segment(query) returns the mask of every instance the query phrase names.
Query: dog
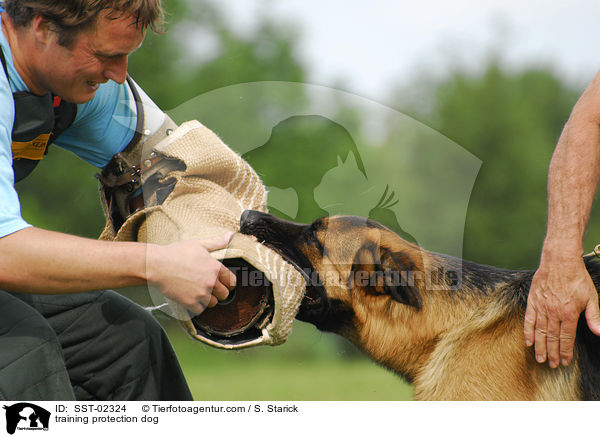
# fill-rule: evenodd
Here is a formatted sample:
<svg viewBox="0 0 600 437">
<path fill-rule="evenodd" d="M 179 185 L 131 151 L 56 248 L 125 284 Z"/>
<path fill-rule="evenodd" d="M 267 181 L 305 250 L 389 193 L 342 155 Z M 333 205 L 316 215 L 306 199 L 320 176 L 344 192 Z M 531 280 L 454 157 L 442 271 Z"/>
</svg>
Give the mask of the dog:
<svg viewBox="0 0 600 437">
<path fill-rule="evenodd" d="M 600 339 L 591 333 L 582 317 L 579 321 L 572 365 L 555 369 L 535 361 L 533 348 L 524 345 L 523 324 L 528 292 L 534 272 L 507 270 L 479 264 L 424 250 L 406 241 L 379 223 L 361 217 L 341 216 L 321 218 L 308 225 L 290 222 L 259 211 L 245 211 L 241 219 L 241 232 L 250 235 L 279 253 L 305 275 L 308 287 L 296 318 L 315 325 L 319 330 L 336 333 L 348 339 L 375 361 L 400 375 L 413 385 L 416 400 L 600 400 Z M 600 263 L 590 258 L 584 261 L 597 288 L 600 281 Z"/>
</svg>

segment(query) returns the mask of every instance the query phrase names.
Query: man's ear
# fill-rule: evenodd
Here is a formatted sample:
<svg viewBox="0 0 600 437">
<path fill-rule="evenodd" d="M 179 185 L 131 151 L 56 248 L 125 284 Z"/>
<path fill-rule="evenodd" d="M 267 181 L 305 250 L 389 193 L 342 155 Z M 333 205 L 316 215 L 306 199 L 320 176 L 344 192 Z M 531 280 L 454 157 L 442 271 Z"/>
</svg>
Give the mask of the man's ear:
<svg viewBox="0 0 600 437">
<path fill-rule="evenodd" d="M 55 39 L 57 38 L 57 35 L 53 28 L 51 23 L 38 14 L 35 14 L 31 22 L 31 28 L 36 41 L 36 43 L 46 46 Z"/>
<path fill-rule="evenodd" d="M 348 285 L 349 289 L 361 289 L 368 294 L 379 295 L 388 295 L 398 302 L 411 306 L 417 309 L 422 309 L 422 297 L 415 281 L 416 263 L 412 260 L 410 255 L 402 252 L 394 252 L 389 248 L 373 243 L 367 243 L 358 250 L 354 258 Z"/>
</svg>

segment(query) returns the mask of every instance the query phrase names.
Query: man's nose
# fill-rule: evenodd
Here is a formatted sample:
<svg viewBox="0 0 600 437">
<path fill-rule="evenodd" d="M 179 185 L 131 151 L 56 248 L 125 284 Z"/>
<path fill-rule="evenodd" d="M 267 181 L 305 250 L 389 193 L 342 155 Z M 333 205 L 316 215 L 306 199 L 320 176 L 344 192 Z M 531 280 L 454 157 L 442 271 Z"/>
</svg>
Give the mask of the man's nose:
<svg viewBox="0 0 600 437">
<path fill-rule="evenodd" d="M 121 56 L 114 59 L 111 59 L 105 67 L 103 74 L 106 78 L 114 81 L 120 84 L 124 83 L 126 79 L 127 72 L 128 58 L 127 56 Z"/>
</svg>

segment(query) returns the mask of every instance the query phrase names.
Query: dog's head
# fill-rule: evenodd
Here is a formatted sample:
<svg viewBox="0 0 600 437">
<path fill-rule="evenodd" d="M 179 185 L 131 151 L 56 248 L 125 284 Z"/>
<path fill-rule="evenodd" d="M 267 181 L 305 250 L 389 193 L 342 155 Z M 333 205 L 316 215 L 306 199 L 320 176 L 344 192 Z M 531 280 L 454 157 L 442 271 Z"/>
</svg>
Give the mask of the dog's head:
<svg viewBox="0 0 600 437">
<path fill-rule="evenodd" d="M 321 218 L 308 225 L 285 221 L 271 215 L 256 211 L 246 211 L 241 218 L 241 233 L 257 236 L 258 240 L 276 251 L 303 273 L 307 281 L 307 290 L 297 317 L 300 320 L 310 322 L 322 330 L 337 332 L 350 338 L 363 317 L 367 317 L 371 306 L 385 307 L 400 305 L 413 312 L 419 312 L 423 303 L 418 272 L 423 272 L 423 262 L 420 248 L 407 242 L 385 227 L 368 219 L 350 216 L 338 216 Z"/>
</svg>

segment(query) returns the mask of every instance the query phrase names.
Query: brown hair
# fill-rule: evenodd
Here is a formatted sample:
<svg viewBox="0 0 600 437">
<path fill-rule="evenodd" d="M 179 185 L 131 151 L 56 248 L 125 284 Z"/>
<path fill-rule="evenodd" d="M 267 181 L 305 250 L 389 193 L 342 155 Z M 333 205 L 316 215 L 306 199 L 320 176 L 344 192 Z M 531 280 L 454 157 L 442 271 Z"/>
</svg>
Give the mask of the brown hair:
<svg viewBox="0 0 600 437">
<path fill-rule="evenodd" d="M 104 10 L 113 11 L 120 14 L 130 14 L 135 18 L 137 26 L 143 29 L 149 26 L 152 30 L 158 33 L 162 32 L 162 25 L 164 21 L 164 14 L 161 4 L 161 0 L 4 0 L 3 5 L 7 13 L 15 24 L 19 26 L 27 26 L 37 13 L 48 21 L 57 31 L 59 44 L 66 46 L 72 45 L 78 33 L 95 25 L 99 13 Z"/>
</svg>

